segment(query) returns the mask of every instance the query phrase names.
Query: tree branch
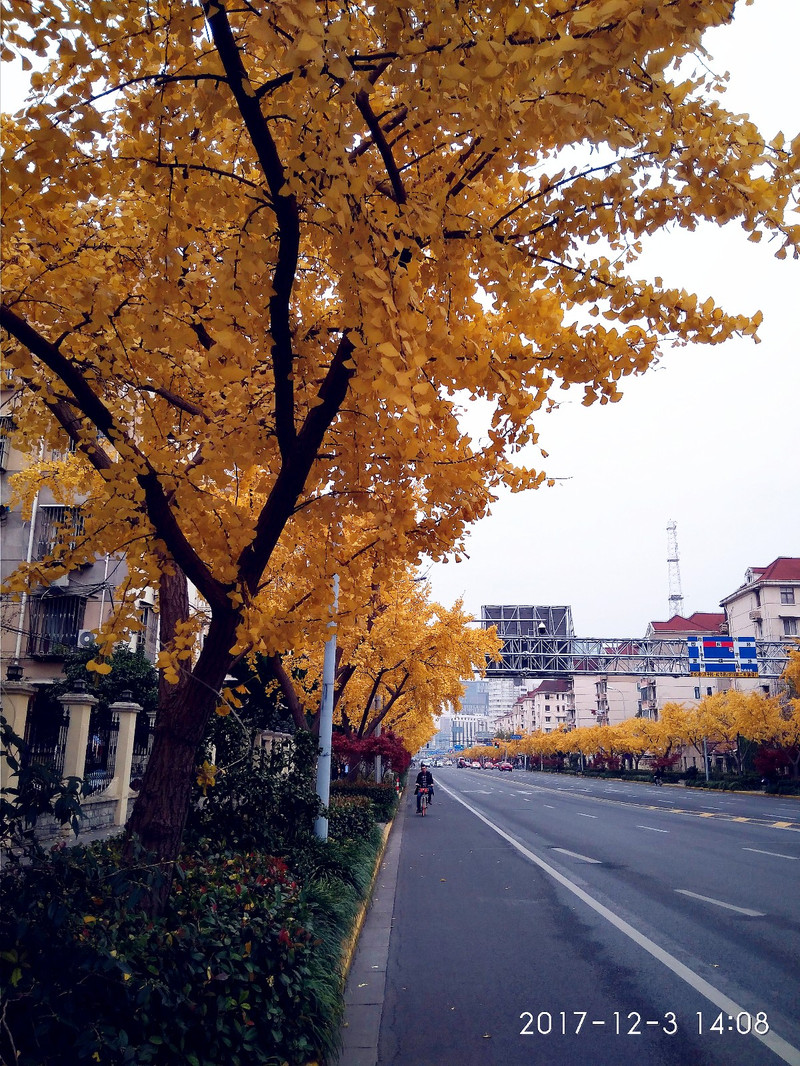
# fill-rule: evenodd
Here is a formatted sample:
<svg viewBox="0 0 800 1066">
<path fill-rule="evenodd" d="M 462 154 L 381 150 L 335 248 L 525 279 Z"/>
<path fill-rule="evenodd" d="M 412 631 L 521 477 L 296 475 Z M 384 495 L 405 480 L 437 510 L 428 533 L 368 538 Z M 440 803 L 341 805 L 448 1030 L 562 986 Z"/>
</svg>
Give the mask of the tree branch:
<svg viewBox="0 0 800 1066">
<path fill-rule="evenodd" d="M 294 419 L 294 392 L 292 380 L 293 350 L 290 316 L 292 291 L 299 255 L 300 224 L 298 207 L 295 196 L 287 190 L 285 172 L 255 91 L 252 86 L 231 28 L 222 0 L 203 0 L 203 9 L 230 87 L 269 187 L 279 235 L 279 246 L 273 282 L 273 294 L 270 299 L 270 326 L 273 342 L 272 352 L 275 398 L 275 425 L 279 449 L 285 461 L 297 437 Z"/>
<path fill-rule="evenodd" d="M 237 562 L 242 581 L 250 594 L 254 595 L 264 569 L 301 492 L 321 446 L 325 433 L 337 415 L 345 398 L 350 379 L 356 370 L 350 360 L 354 347 L 348 336 L 342 336 L 318 395 L 321 401 L 311 409 L 296 439 L 296 443 L 290 454 L 285 458 L 257 522 L 254 538 L 243 550 Z"/>
<path fill-rule="evenodd" d="M 365 90 L 360 90 L 355 97 L 356 105 L 364 118 L 372 135 L 373 141 L 380 153 L 387 171 L 393 191 L 395 200 L 398 204 L 404 204 L 408 201 L 398 168 L 381 126 L 372 109 L 368 95 Z"/>
<path fill-rule="evenodd" d="M 132 438 L 119 428 L 113 415 L 94 391 L 74 362 L 64 357 L 56 347 L 3 303 L 0 307 L 0 325 L 52 371 L 70 391 L 76 400 L 74 404 L 113 445 L 133 454 L 145 471 L 137 475 L 137 480 L 145 495 L 145 505 L 151 522 L 178 564 L 211 605 L 228 609 L 230 605 L 227 595 L 228 588 L 216 580 L 190 544 L 180 527 L 157 473 Z M 84 452 L 93 458 L 80 442 Z"/>
</svg>

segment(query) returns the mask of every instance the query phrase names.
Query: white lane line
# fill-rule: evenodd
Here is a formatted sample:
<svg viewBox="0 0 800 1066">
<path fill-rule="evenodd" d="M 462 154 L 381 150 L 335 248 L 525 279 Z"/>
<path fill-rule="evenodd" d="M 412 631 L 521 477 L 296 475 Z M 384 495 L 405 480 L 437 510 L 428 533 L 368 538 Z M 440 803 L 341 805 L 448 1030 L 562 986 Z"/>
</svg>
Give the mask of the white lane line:
<svg viewBox="0 0 800 1066">
<path fill-rule="evenodd" d="M 748 851 L 771 856 L 784 858 L 796 861 L 800 861 L 798 856 L 789 855 L 781 853 L 777 853 L 760 849 L 744 847 L 742 850 Z"/>
<path fill-rule="evenodd" d="M 669 969 L 720 1010 L 733 1016 L 746 1013 L 743 1007 L 730 998 L 683 963 L 593 897 L 534 853 L 447 787 L 440 785 L 442 789 L 538 867 Z M 800 1050 L 778 1035 L 773 1029 L 767 1034 L 750 1033 L 754 1037 L 790 1066 L 800 1066 Z"/>
<path fill-rule="evenodd" d="M 638 825 L 637 828 L 653 831 L 661 833 L 669 833 L 669 831 L 648 826 L 644 825 Z"/>
<path fill-rule="evenodd" d="M 563 848 L 556 848 L 551 849 L 553 850 L 591 864 L 602 864 L 601 861 Z"/>
<path fill-rule="evenodd" d="M 597 819 L 598 816 L 587 814 L 580 812 L 578 812 L 578 816 L 595 819 Z"/>
<path fill-rule="evenodd" d="M 747 916 L 758 917 L 764 917 L 765 913 L 750 909 L 738 907 L 720 900 L 695 893 L 689 890 L 675 889 L 677 893 L 715 905 Z"/>
<path fill-rule="evenodd" d="M 553 805 L 545 804 L 543 806 L 548 809 L 556 809 Z"/>
</svg>

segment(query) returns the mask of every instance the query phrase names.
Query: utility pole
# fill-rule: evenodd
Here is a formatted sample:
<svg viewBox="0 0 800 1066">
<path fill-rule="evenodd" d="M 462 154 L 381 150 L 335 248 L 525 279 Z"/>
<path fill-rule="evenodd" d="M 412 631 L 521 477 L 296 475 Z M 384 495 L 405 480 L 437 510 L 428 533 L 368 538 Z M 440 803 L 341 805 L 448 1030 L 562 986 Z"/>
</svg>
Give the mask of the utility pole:
<svg viewBox="0 0 800 1066">
<path fill-rule="evenodd" d="M 333 698 L 334 692 L 336 644 L 336 615 L 338 607 L 339 578 L 337 573 L 333 578 L 333 601 L 331 610 L 332 618 L 328 625 L 330 635 L 325 645 L 324 653 L 319 737 L 320 749 L 317 765 L 316 792 L 327 809 L 330 801 L 330 789 L 332 741 Z M 320 814 L 315 821 L 315 836 L 324 841 L 328 838 L 328 818 Z"/>
</svg>

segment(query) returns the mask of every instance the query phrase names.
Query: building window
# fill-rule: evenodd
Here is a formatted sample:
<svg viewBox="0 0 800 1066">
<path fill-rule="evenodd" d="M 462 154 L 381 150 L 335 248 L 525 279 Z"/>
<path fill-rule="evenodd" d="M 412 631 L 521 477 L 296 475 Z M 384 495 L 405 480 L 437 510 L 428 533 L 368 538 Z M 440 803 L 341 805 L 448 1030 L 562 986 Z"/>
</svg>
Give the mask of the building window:
<svg viewBox="0 0 800 1066">
<path fill-rule="evenodd" d="M 45 505 L 39 507 L 36 518 L 36 529 L 34 541 L 34 559 L 40 560 L 52 555 L 74 549 L 78 539 L 84 532 L 84 520 L 80 508 L 74 507 Z"/>
<path fill-rule="evenodd" d="M 33 656 L 54 656 L 63 657 L 68 651 L 77 647 L 78 635 L 82 627 L 85 611 L 86 600 L 82 597 L 66 595 L 55 596 L 47 595 L 32 598 L 31 603 L 29 646 L 29 654 Z"/>
<path fill-rule="evenodd" d="M 754 590 L 755 606 L 757 608 L 761 607 L 760 590 Z"/>
<path fill-rule="evenodd" d="M 795 602 L 795 591 L 793 587 L 780 587 L 780 600 L 781 604 L 788 604 L 793 605 Z"/>
<path fill-rule="evenodd" d="M 700 688 L 699 686 L 695 686 L 694 691 L 694 698 L 698 701 L 701 697 Z"/>
<path fill-rule="evenodd" d="M 793 617 L 786 617 L 782 619 L 784 635 L 789 636 L 794 636 L 798 635 L 798 619 Z"/>
<path fill-rule="evenodd" d="M 6 471 L 10 452 L 10 435 L 14 427 L 12 416 L 2 416 L 0 419 L 0 470 Z"/>
</svg>

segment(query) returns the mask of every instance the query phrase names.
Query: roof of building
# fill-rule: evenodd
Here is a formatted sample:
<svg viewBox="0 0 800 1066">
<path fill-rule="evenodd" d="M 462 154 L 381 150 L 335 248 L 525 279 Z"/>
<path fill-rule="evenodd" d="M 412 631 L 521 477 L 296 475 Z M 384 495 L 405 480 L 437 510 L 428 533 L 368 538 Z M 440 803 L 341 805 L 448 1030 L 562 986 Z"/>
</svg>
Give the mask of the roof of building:
<svg viewBox="0 0 800 1066">
<path fill-rule="evenodd" d="M 726 604 L 754 586 L 769 582 L 800 582 L 800 557 L 778 557 L 766 567 L 751 567 L 747 570 L 744 583 L 732 593 L 722 599 L 721 604 Z"/>
<path fill-rule="evenodd" d="M 571 682 L 558 679 L 547 679 L 540 682 L 528 695 L 535 695 L 539 693 L 571 692 Z"/>
<path fill-rule="evenodd" d="M 654 621 L 650 623 L 652 630 L 656 633 L 704 633 L 708 632 L 719 633 L 720 627 L 726 620 L 725 614 L 721 612 L 694 612 L 690 617 L 675 615 L 667 621 Z"/>
<path fill-rule="evenodd" d="M 778 557 L 765 568 L 751 567 L 750 571 L 755 581 L 800 581 L 800 558 L 792 557 Z"/>
</svg>

